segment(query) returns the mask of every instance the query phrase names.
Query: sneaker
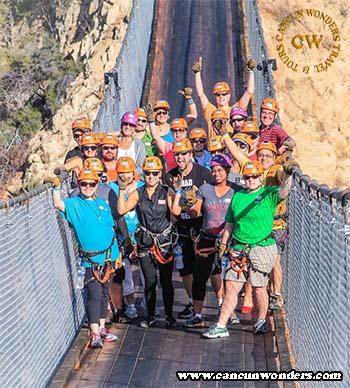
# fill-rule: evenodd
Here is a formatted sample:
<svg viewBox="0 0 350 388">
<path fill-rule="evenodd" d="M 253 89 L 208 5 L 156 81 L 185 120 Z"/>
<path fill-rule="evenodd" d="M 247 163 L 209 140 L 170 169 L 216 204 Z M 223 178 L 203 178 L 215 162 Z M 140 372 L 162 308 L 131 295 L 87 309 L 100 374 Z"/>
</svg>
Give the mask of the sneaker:
<svg viewBox="0 0 350 388">
<path fill-rule="evenodd" d="M 197 316 L 193 316 L 193 317 L 187 320 L 183 325 L 183 326 L 188 328 L 199 327 L 204 327 L 204 324 L 203 319 Z"/>
<path fill-rule="evenodd" d="M 98 333 L 91 333 L 90 348 L 96 349 L 97 348 L 102 348 L 103 346 L 103 342 L 100 334 Z"/>
<path fill-rule="evenodd" d="M 228 321 L 229 324 L 232 325 L 236 325 L 240 324 L 240 319 L 236 316 L 231 316 Z"/>
<path fill-rule="evenodd" d="M 183 311 L 179 312 L 178 314 L 178 318 L 185 319 L 191 318 L 193 314 L 193 305 L 194 304 L 190 303 L 188 304 L 187 304 Z"/>
<path fill-rule="evenodd" d="M 178 327 L 178 324 L 175 318 L 171 317 L 167 317 L 166 320 L 166 328 L 169 329 Z"/>
<path fill-rule="evenodd" d="M 103 327 L 100 331 L 100 336 L 104 342 L 114 342 L 118 340 L 118 337 L 115 335 L 109 332 L 107 328 Z"/>
<path fill-rule="evenodd" d="M 137 310 L 135 306 L 132 306 L 128 305 L 125 311 L 125 314 L 128 318 L 133 319 L 137 318 L 138 316 Z"/>
<path fill-rule="evenodd" d="M 259 320 L 255 323 L 254 328 L 254 334 L 262 334 L 267 332 L 267 329 L 266 320 Z"/>
<path fill-rule="evenodd" d="M 275 294 L 271 294 L 270 298 L 269 309 L 273 311 L 277 311 L 281 309 L 283 305 L 284 302 L 282 296 L 280 295 Z"/>
<path fill-rule="evenodd" d="M 156 326 L 157 319 L 156 321 L 156 319 L 153 315 L 152 317 L 148 317 L 147 320 L 142 320 L 140 326 L 144 328 L 147 328 Z"/>
<path fill-rule="evenodd" d="M 218 327 L 216 323 L 215 325 L 212 326 L 206 331 L 202 334 L 204 337 L 212 339 L 215 338 L 219 338 L 228 337 L 229 335 L 229 333 L 227 327 L 221 328 Z"/>
</svg>

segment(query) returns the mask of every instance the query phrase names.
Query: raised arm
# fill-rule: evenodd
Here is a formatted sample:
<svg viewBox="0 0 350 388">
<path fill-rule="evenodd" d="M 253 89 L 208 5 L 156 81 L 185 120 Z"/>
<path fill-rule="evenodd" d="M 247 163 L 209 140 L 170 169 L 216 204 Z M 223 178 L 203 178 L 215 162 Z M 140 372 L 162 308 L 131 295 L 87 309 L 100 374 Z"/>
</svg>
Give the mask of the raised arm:
<svg viewBox="0 0 350 388">
<path fill-rule="evenodd" d="M 223 141 L 228 150 L 231 154 L 236 161 L 237 159 L 237 161 L 241 167 L 243 166 L 247 159 L 247 157 L 242 153 L 233 140 L 232 140 L 227 132 L 227 125 L 221 127 L 220 132 Z"/>
<path fill-rule="evenodd" d="M 290 159 L 292 160 L 287 160 L 283 165 L 283 173 L 284 171 L 282 182 L 279 189 L 280 198 L 284 200 L 287 196 L 290 190 L 292 183 L 292 174 L 294 169 L 296 168 L 300 168 L 300 167 L 299 163 L 294 159 Z"/>
<path fill-rule="evenodd" d="M 250 58 L 247 63 L 248 71 L 248 75 L 247 88 L 240 100 L 242 107 L 246 108 L 248 105 L 252 95 L 254 95 L 255 81 L 254 71 L 253 70 L 256 66 L 256 62 L 254 59 Z"/>
<path fill-rule="evenodd" d="M 189 125 L 195 120 L 197 119 L 198 115 L 196 105 L 193 100 L 192 95 L 193 90 L 189 87 L 186 87 L 178 91 L 178 93 L 183 95 L 188 105 L 189 112 L 185 117 L 185 119 Z"/>
<path fill-rule="evenodd" d="M 138 202 L 139 198 L 137 190 L 134 191 L 129 194 L 128 193 L 128 198 L 126 198 L 126 186 L 120 185 L 121 182 L 119 182 L 119 188 L 120 190 L 117 203 L 117 210 L 120 215 L 124 215 L 135 208 Z"/>
<path fill-rule="evenodd" d="M 158 129 L 155 124 L 155 115 L 152 106 L 149 104 L 144 107 L 144 109 L 147 115 L 147 119 L 148 121 L 151 134 L 156 143 L 156 145 L 161 154 L 165 154 L 166 150 L 166 144 L 165 140 L 161 137 Z"/>
<path fill-rule="evenodd" d="M 167 201 L 168 199 L 168 206 L 171 213 L 175 216 L 176 216 L 180 215 L 182 209 L 180 205 L 180 202 L 182 194 L 181 188 L 182 184 L 182 180 L 181 177 L 174 177 L 172 180 L 172 184 L 174 188 L 174 190 L 170 188 L 169 191 Z"/>
<path fill-rule="evenodd" d="M 192 70 L 194 71 L 195 75 L 195 84 L 196 92 L 200 100 L 201 106 L 204 111 L 207 106 L 209 102 L 209 101 L 204 92 L 201 75 L 202 65 L 202 58 L 200 55 L 198 62 L 194 62 L 192 66 Z"/>
</svg>

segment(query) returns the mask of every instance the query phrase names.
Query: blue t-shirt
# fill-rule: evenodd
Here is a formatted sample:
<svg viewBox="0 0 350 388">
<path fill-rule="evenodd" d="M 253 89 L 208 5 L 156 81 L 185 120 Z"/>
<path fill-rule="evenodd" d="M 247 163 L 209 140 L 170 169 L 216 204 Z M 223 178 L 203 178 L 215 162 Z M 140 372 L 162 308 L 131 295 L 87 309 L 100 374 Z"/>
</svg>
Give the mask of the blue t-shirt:
<svg viewBox="0 0 350 388">
<path fill-rule="evenodd" d="M 115 234 L 114 229 L 114 222 L 110 208 L 106 202 L 102 199 L 96 198 L 92 200 L 88 200 L 78 195 L 78 197 L 67 198 L 64 200 L 65 212 L 61 212 L 61 216 L 68 221 L 74 230 L 76 238 L 81 248 L 86 251 L 103 251 L 109 247 Z M 118 244 L 115 238 L 111 251 L 111 260 L 114 261 L 118 259 L 120 255 Z M 107 254 L 103 253 L 90 258 L 92 261 L 103 265 Z M 92 267 L 87 261 L 82 264 L 86 267 Z"/>
<path fill-rule="evenodd" d="M 195 162 L 202 166 L 208 168 L 210 171 L 211 169 L 210 165 L 212 158 L 212 157 L 209 151 L 205 150 L 203 150 L 203 152 L 202 156 L 199 157 L 195 156 L 194 158 Z"/>
<path fill-rule="evenodd" d="M 139 222 L 137 215 L 135 210 L 130 211 L 124 215 L 124 217 L 130 237 L 133 238 L 133 236 L 138 228 Z M 109 184 L 112 190 L 119 196 L 119 186 L 117 182 L 111 182 Z M 137 181 L 137 188 L 142 187 L 145 183 L 141 181 Z"/>
<path fill-rule="evenodd" d="M 173 144 L 175 140 L 173 134 L 171 130 L 169 130 L 169 132 L 165 135 L 160 137 L 164 140 L 172 144 L 172 142 Z"/>
</svg>

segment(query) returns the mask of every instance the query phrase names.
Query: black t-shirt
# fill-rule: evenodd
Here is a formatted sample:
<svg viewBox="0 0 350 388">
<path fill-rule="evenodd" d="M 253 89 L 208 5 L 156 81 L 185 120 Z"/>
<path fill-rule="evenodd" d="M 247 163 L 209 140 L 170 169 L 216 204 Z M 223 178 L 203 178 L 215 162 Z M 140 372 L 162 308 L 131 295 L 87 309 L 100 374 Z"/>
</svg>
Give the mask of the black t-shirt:
<svg viewBox="0 0 350 388">
<path fill-rule="evenodd" d="M 197 164 L 193 164 L 193 167 L 189 174 L 183 177 L 183 184 L 181 190 L 181 196 L 180 205 L 185 202 L 185 197 L 186 191 L 191 190 L 194 185 L 197 189 L 205 183 L 209 183 L 214 184 L 215 180 L 210 170 L 202 166 Z M 178 219 L 182 227 L 187 228 L 194 226 L 195 227 L 200 227 L 202 219 L 201 217 L 194 219 L 190 217 L 187 211 L 182 211 Z M 172 181 L 172 177 L 177 177 L 180 173 L 178 166 L 168 172 L 165 176 L 164 181 L 169 187 L 173 188 Z"/>
<path fill-rule="evenodd" d="M 81 148 L 78 146 L 75 147 L 75 148 L 67 152 L 67 153 L 65 157 L 64 162 L 65 163 L 70 159 L 78 156 L 79 157 L 83 159 L 83 154 Z"/>
</svg>

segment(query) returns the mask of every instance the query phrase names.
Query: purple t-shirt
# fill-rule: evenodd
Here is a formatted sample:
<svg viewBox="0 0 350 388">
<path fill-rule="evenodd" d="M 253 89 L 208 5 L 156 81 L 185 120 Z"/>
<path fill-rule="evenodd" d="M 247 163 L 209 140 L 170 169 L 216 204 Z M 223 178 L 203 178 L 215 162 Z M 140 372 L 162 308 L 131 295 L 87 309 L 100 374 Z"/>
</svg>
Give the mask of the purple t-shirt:
<svg viewBox="0 0 350 388">
<path fill-rule="evenodd" d="M 197 193 L 198 198 L 203 201 L 202 207 L 203 221 L 201 229 L 206 233 L 212 236 L 217 236 L 222 234 L 224 229 L 225 223 L 225 217 L 226 213 L 231 201 L 231 199 L 236 191 L 239 190 L 239 186 L 233 185 L 229 185 L 231 186 L 225 195 L 221 197 L 218 197 L 215 191 L 215 185 L 204 183 L 206 184 L 201 185 Z"/>
</svg>

